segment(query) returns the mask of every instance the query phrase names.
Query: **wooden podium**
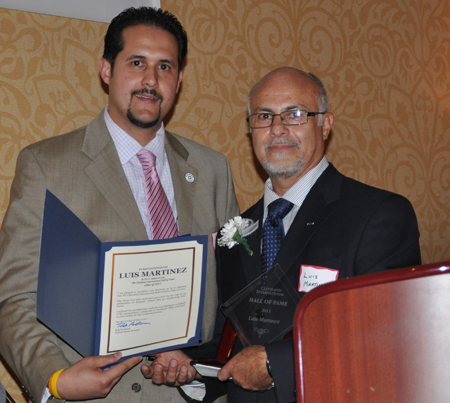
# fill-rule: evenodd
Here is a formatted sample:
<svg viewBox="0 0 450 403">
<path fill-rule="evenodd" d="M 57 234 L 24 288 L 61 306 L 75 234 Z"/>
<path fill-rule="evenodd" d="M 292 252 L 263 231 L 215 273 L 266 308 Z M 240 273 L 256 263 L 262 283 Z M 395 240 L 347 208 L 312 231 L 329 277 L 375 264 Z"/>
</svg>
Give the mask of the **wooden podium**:
<svg viewBox="0 0 450 403">
<path fill-rule="evenodd" d="M 446 262 L 361 276 L 322 285 L 306 294 L 297 308 L 294 326 L 294 337 L 296 361 L 297 403 L 450 403 L 450 262 Z"/>
</svg>

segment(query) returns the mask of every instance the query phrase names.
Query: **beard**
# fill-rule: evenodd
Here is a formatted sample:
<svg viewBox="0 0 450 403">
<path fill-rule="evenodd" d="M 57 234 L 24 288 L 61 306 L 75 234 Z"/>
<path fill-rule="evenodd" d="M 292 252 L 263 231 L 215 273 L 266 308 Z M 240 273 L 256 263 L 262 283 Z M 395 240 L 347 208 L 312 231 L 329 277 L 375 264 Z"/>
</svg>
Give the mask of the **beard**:
<svg viewBox="0 0 450 403">
<path fill-rule="evenodd" d="M 159 121 L 161 116 L 161 104 L 163 99 L 162 95 L 157 92 L 153 89 L 143 89 L 141 90 L 136 90 L 131 93 L 131 97 L 129 105 L 127 112 L 127 117 L 130 122 L 136 126 L 140 128 L 146 129 L 154 127 Z M 153 96 L 159 99 L 160 101 L 157 115 L 155 119 L 149 121 L 145 121 L 140 119 L 133 114 L 132 109 L 132 102 L 134 95 L 146 94 Z"/>
<path fill-rule="evenodd" d="M 293 163 L 289 164 L 283 160 L 283 155 L 280 155 L 278 162 L 269 162 L 265 157 L 261 162 L 263 167 L 268 174 L 270 178 L 287 179 L 293 176 L 299 172 L 304 166 L 304 160 L 300 157 Z M 278 144 L 288 144 L 297 148 L 301 147 L 297 142 L 290 140 L 283 140 L 277 139 L 269 142 L 264 145 L 264 149 L 267 151 L 271 145 Z"/>
</svg>

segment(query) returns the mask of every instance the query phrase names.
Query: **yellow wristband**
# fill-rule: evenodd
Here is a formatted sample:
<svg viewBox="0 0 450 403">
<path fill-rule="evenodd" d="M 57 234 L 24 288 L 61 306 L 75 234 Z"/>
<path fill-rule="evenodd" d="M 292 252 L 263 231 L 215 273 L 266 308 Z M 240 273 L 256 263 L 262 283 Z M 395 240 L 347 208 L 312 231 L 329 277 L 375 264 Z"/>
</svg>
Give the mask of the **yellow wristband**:
<svg viewBox="0 0 450 403">
<path fill-rule="evenodd" d="M 48 385 L 49 392 L 55 397 L 58 399 L 62 399 L 59 395 L 56 388 L 57 380 L 59 376 L 64 370 L 65 369 L 61 369 L 53 374 L 50 379 Z"/>
</svg>

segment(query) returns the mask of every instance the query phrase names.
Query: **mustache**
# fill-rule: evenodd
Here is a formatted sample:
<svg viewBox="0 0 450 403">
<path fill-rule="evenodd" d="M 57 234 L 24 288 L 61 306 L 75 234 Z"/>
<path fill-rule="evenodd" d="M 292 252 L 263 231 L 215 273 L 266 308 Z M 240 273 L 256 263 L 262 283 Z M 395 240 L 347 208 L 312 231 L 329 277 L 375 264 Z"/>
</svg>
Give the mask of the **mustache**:
<svg viewBox="0 0 450 403">
<path fill-rule="evenodd" d="M 153 96 L 157 98 L 161 101 L 163 101 L 163 96 L 156 91 L 157 90 L 144 88 L 145 89 L 131 91 L 133 92 L 130 94 L 133 96 L 137 95 L 141 95 L 146 94 L 144 95 L 149 95 Z"/>
<path fill-rule="evenodd" d="M 272 145 L 289 145 L 294 147 L 299 148 L 299 143 L 293 140 L 285 139 L 274 139 L 264 144 L 264 148 L 265 150 L 269 149 Z"/>
</svg>

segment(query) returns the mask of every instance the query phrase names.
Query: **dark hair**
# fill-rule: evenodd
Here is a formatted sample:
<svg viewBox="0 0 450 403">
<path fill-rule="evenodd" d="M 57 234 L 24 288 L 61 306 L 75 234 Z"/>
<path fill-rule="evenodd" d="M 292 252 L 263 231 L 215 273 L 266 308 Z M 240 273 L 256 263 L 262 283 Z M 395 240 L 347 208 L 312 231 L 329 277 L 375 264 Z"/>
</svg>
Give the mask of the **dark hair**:
<svg viewBox="0 0 450 403">
<path fill-rule="evenodd" d="M 168 32 L 174 36 L 178 44 L 178 67 L 180 71 L 187 52 L 187 36 L 185 31 L 181 24 L 175 16 L 167 11 L 150 7 L 141 7 L 137 8 L 131 7 L 123 11 L 112 20 L 108 28 L 104 41 L 104 51 L 103 56 L 111 65 L 111 71 L 113 71 L 115 60 L 118 54 L 122 51 L 124 47 L 123 30 L 131 26 L 143 25 L 158 28 Z"/>
</svg>

